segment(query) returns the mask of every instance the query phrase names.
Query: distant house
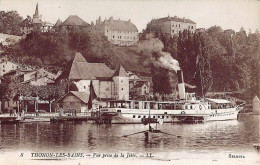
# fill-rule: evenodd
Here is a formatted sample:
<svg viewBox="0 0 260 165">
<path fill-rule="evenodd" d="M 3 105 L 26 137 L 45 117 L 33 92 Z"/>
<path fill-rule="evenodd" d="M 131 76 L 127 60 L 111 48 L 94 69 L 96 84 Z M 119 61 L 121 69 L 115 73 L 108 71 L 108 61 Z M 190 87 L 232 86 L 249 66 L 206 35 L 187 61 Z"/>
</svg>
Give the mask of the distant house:
<svg viewBox="0 0 260 165">
<path fill-rule="evenodd" d="M 64 96 L 58 100 L 58 102 L 61 108 L 65 109 L 63 110 L 73 109 L 77 111 L 77 113 L 86 112 L 87 112 L 89 99 L 89 93 L 85 92 L 73 91 L 71 91 Z"/>
<path fill-rule="evenodd" d="M 138 75 L 137 75 L 131 72 L 128 72 L 129 77 L 129 81 L 130 95 L 138 96 L 145 95 L 146 95 L 153 92 L 152 83 L 152 78 L 150 77 L 146 77 Z"/>
<path fill-rule="evenodd" d="M 11 45 L 16 43 L 23 37 L 19 36 L 11 35 L 7 34 L 0 33 L 0 43 L 4 46 Z"/>
<path fill-rule="evenodd" d="M 54 26 L 55 31 L 58 32 L 71 32 L 73 30 L 88 30 L 88 29 L 90 25 L 91 24 L 86 23 L 83 19 L 76 15 L 70 15 L 63 23 L 61 20 L 57 20 L 57 21 Z"/>
<path fill-rule="evenodd" d="M 174 35 L 178 35 L 180 31 L 181 32 L 185 30 L 189 30 L 190 32 L 194 33 L 196 29 L 196 23 L 188 19 L 182 18 L 180 18 L 176 16 L 172 17 L 169 16 L 167 17 L 156 19 L 152 19 L 151 22 L 149 22 L 147 26 L 147 30 L 153 33 L 160 33 Z"/>
<path fill-rule="evenodd" d="M 133 90 L 133 95 L 138 96 L 142 96 L 149 95 L 150 92 L 148 83 L 144 82 L 140 82 L 135 85 L 134 86 L 132 90 Z"/>
<path fill-rule="evenodd" d="M 114 20 L 113 17 L 110 17 L 109 20 L 105 20 L 102 22 L 100 16 L 99 18 L 96 22 L 96 25 L 91 27 L 94 28 L 96 31 L 97 29 L 99 30 L 104 34 L 110 43 L 121 46 L 131 46 L 137 44 L 139 40 L 139 35 L 138 30 L 135 25 L 131 22 L 131 20 L 126 21 L 118 19 L 119 20 Z"/>
<path fill-rule="evenodd" d="M 56 77 L 57 79 L 57 75 L 47 71 L 43 68 L 40 68 L 40 69 L 26 73 L 25 73 L 19 76 L 21 77 L 20 79 L 22 83 L 28 83 L 34 86 L 40 86 L 50 84 L 54 84 L 55 82 Z"/>
<path fill-rule="evenodd" d="M 2 76 L 11 71 L 16 70 L 21 67 L 20 66 L 20 65 L 7 59 L 7 58 L 4 57 L 0 59 L 0 76 Z"/>
<path fill-rule="evenodd" d="M 119 66 L 116 70 L 112 70 L 103 63 L 88 63 L 85 59 L 80 53 L 76 53 L 74 60 L 72 64 L 71 69 L 69 74 L 69 78 L 77 87 L 79 92 L 89 92 L 90 90 L 90 83 L 92 80 L 94 90 L 98 98 L 106 98 L 122 100 L 128 100 L 129 98 L 129 78 L 125 70 L 122 66 Z"/>
</svg>

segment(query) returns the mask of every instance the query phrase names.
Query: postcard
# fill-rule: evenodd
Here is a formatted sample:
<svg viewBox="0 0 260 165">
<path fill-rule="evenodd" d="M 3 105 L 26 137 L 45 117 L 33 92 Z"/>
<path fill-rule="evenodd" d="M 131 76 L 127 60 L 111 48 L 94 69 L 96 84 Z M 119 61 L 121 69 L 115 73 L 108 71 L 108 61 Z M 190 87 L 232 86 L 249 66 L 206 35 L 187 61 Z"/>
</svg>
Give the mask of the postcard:
<svg viewBox="0 0 260 165">
<path fill-rule="evenodd" d="M 259 144 L 260 96 L 259 72 L 260 66 L 259 54 L 260 32 L 260 1 L 254 0 L 196 0 L 82 0 L 1 0 L 0 46 L 1 50 L 0 65 L 1 106 L 0 113 L 0 164 L 7 165 L 35 165 L 58 164 L 65 165 L 110 164 L 171 164 L 259 164 L 260 160 Z"/>
</svg>

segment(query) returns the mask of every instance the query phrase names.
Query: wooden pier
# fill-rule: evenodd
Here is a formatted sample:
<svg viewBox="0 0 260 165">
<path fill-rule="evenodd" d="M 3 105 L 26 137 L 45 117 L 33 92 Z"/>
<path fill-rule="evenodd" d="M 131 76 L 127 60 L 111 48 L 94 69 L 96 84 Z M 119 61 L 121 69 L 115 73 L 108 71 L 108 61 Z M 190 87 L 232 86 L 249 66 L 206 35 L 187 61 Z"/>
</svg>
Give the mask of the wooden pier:
<svg viewBox="0 0 260 165">
<path fill-rule="evenodd" d="M 54 117 L 50 118 L 50 121 L 53 122 L 75 122 L 90 121 L 97 120 L 97 117 L 85 116 L 56 116 L 58 117 Z"/>
<path fill-rule="evenodd" d="M 12 116 L 0 116 L 0 123 L 3 124 L 14 124 L 19 123 L 20 119 L 20 118 Z"/>
</svg>

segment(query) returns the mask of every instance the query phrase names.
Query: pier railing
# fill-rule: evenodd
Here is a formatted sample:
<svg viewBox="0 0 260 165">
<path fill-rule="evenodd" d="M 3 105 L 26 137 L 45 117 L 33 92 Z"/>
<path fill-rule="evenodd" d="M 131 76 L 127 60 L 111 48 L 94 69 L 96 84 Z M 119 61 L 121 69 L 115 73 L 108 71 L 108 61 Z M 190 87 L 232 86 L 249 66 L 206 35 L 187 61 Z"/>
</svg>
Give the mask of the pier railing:
<svg viewBox="0 0 260 165">
<path fill-rule="evenodd" d="M 25 117 L 51 117 L 66 116 L 91 116 L 91 114 L 89 113 L 78 113 L 75 115 L 76 114 L 64 113 L 65 114 L 56 113 L 52 112 L 54 113 L 46 112 L 48 113 L 25 113 Z"/>
</svg>

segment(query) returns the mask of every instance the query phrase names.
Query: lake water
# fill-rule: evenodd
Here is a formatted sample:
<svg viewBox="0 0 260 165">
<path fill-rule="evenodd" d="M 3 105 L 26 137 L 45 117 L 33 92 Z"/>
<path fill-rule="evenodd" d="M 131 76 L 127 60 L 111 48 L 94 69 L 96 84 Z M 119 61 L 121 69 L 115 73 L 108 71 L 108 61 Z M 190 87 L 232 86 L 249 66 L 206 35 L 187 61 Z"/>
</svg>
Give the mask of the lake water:
<svg viewBox="0 0 260 165">
<path fill-rule="evenodd" d="M 143 133 L 138 134 L 126 137 L 121 136 L 143 131 L 148 129 L 148 127 L 140 124 L 129 124 L 121 125 L 117 124 L 111 125 L 99 125 L 85 122 L 79 123 L 51 123 L 47 122 L 37 123 L 22 123 L 18 125 L 13 124 L 9 125 L 5 124 L 0 125 L 0 153 L 13 152 L 21 152 L 25 151 L 32 152 L 73 152 L 96 153 L 135 153 L 138 155 L 144 155 L 147 153 L 152 153 L 155 159 L 167 160 L 182 159 L 187 159 L 187 155 L 201 159 L 208 157 L 212 159 L 228 158 L 228 154 L 242 155 L 247 156 L 259 156 L 259 154 L 253 146 L 253 144 L 260 143 L 259 124 L 259 116 L 255 115 L 240 115 L 239 120 L 227 121 L 220 121 L 195 124 L 168 124 L 158 125 L 158 128 L 162 131 L 173 135 L 162 134 L 148 141 Z"/>
</svg>

